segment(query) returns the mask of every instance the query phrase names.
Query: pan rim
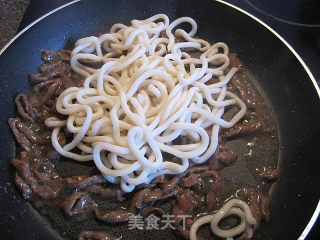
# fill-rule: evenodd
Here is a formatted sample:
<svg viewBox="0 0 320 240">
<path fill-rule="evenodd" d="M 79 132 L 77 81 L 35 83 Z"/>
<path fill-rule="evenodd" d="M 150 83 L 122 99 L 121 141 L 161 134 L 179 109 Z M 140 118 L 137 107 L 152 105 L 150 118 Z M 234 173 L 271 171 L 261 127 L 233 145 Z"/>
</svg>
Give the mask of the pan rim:
<svg viewBox="0 0 320 240">
<path fill-rule="evenodd" d="M 307 73 L 315 88 L 320 100 L 320 89 L 312 73 L 304 61 L 300 56 L 288 42 L 276 31 L 263 21 L 258 18 L 252 14 L 234 5 L 223 0 L 215 0 L 215 1 L 225 5 L 234 9 L 246 15 L 263 26 L 279 39 L 292 53 L 297 59 Z M 7 48 L 16 40 L 29 29 L 47 17 L 60 10 L 83 0 L 74 0 L 50 11 L 32 22 L 19 32 L 12 38 L 8 42 L 0 51 L 0 57 L 4 53 Z M 316 222 L 320 214 L 320 198 L 318 203 L 307 225 L 297 240 L 304 240 L 307 236 Z"/>
</svg>

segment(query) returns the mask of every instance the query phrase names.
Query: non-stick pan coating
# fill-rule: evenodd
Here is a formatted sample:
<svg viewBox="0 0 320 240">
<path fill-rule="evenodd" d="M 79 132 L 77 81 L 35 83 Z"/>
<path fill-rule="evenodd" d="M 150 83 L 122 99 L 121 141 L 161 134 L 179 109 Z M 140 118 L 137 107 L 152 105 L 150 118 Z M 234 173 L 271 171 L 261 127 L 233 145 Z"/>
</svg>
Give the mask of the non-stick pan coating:
<svg viewBox="0 0 320 240">
<path fill-rule="evenodd" d="M 14 95 L 20 92 L 25 92 L 29 90 L 28 74 L 37 71 L 37 67 L 40 63 L 39 51 L 41 48 L 58 50 L 70 46 L 76 39 L 93 34 L 107 32 L 112 24 L 117 22 L 128 23 L 132 19 L 143 19 L 157 13 L 165 13 L 172 19 L 183 16 L 193 17 L 199 23 L 198 35 L 211 42 L 220 41 L 226 42 L 239 57 L 260 85 L 271 104 L 276 118 L 280 141 L 279 158 L 280 177 L 272 191 L 271 208 L 272 219 L 270 223 L 261 225 L 255 236 L 256 239 L 297 239 L 305 228 L 312 215 L 319 200 L 319 171 L 320 148 L 317 142 L 320 135 L 320 106 L 319 97 L 315 87 L 308 74 L 295 56 L 279 39 L 263 26 L 249 17 L 221 3 L 210 0 L 199 1 L 183 0 L 166 1 L 154 0 L 145 1 L 139 0 L 127 1 L 108 0 L 89 0 L 75 3 L 52 14 L 29 29 L 12 43 L 0 57 L 0 72 L 1 86 L 0 90 L 1 132 L 0 148 L 2 157 L 0 164 L 0 210 L 1 214 L 0 225 L 0 239 L 54 239 L 59 238 L 45 221 L 22 198 L 13 183 L 13 168 L 9 165 L 14 153 L 13 145 L 13 138 L 6 123 L 8 118 L 15 115 L 15 108 L 13 100 Z"/>
</svg>

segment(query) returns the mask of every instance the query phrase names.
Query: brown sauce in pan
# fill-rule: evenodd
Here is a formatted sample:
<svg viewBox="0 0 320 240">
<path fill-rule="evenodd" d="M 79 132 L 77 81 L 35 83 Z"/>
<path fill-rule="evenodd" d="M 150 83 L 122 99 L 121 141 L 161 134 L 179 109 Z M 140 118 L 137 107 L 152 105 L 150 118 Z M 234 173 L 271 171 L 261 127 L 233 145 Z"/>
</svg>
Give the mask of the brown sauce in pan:
<svg viewBox="0 0 320 240">
<path fill-rule="evenodd" d="M 19 146 L 12 164 L 15 168 L 14 181 L 25 199 L 29 201 L 36 210 L 51 222 L 51 226 L 67 239 L 115 239 L 121 237 L 125 239 L 188 238 L 188 230 L 196 217 L 219 209 L 227 199 L 234 196 L 248 202 L 254 217 L 258 220 L 270 221 L 268 190 L 278 174 L 276 170 L 278 149 L 277 131 L 271 110 L 249 72 L 242 66 L 229 86 L 229 90 L 238 94 L 247 105 L 248 110 L 244 118 L 232 128 L 221 130 L 219 147 L 214 155 L 204 165 L 191 167 L 183 174 L 176 176 L 161 176 L 155 179 L 151 183 L 138 186 L 133 193 L 123 193 L 118 186 L 108 183 L 100 174 L 93 162 L 82 163 L 61 157 L 52 147 L 50 138 L 51 132 L 43 123 L 46 118 L 52 116 L 64 117 L 56 113 L 55 106 L 56 97 L 65 89 L 71 86 L 82 86 L 84 79 L 73 72 L 69 66 L 70 52 L 64 49 L 58 52 L 43 50 L 42 55 L 43 64 L 39 67 L 39 74 L 30 74 L 31 95 L 19 94 L 16 98 L 18 117 L 7 120 Z M 159 216 L 171 215 L 175 230 L 168 228 L 160 231 L 143 229 L 128 230 L 128 221 L 139 214 L 145 218 L 151 214 Z M 71 135 L 66 131 L 58 137 L 60 144 L 64 145 Z M 182 219 L 177 215 L 190 215 L 185 230 L 181 225 Z M 202 228 L 199 232 L 199 239 L 209 237 L 211 232 Z M 230 54 L 231 66 L 236 66 L 240 64 L 235 54 Z M 230 225 L 227 220 L 221 224 Z M 246 239 L 243 234 L 239 239 Z"/>
</svg>

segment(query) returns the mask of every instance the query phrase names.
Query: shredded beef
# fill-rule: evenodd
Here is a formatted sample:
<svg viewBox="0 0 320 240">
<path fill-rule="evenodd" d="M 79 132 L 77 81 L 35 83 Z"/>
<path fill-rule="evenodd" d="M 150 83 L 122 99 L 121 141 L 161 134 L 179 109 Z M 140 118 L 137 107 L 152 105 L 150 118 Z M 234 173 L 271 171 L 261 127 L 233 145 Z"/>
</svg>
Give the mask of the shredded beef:
<svg viewBox="0 0 320 240">
<path fill-rule="evenodd" d="M 108 233 L 101 231 L 81 231 L 78 236 L 78 240 L 113 240 L 116 238 L 111 237 Z"/>
<path fill-rule="evenodd" d="M 114 223 L 119 222 L 124 222 L 128 221 L 131 216 L 133 216 L 133 213 L 127 210 L 122 209 L 114 210 L 105 210 L 101 211 L 97 208 L 94 208 L 95 216 L 100 220 L 106 222 L 110 222 Z"/>
</svg>

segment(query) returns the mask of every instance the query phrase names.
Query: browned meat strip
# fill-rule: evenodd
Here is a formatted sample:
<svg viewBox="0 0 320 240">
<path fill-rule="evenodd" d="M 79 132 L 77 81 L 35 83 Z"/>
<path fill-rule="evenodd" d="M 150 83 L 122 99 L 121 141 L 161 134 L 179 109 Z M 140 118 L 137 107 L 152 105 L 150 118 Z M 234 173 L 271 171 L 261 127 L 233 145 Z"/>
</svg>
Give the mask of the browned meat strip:
<svg viewBox="0 0 320 240">
<path fill-rule="evenodd" d="M 49 62 L 58 61 L 62 60 L 62 54 L 59 52 L 58 52 L 51 50 L 42 50 L 44 49 L 41 50 L 42 54 L 41 59 L 45 62 Z"/>
<path fill-rule="evenodd" d="M 238 68 L 240 65 L 240 63 L 236 53 L 231 53 L 230 52 L 229 57 L 230 62 L 229 67 L 233 67 Z"/>
<path fill-rule="evenodd" d="M 36 181 L 32 175 L 29 164 L 28 162 L 17 159 L 12 159 L 11 164 L 16 168 L 19 175 L 23 181 L 29 185 L 31 185 L 35 183 Z"/>
<path fill-rule="evenodd" d="M 180 193 L 183 190 L 179 188 L 175 188 L 170 191 L 166 192 L 165 192 L 163 188 L 158 188 L 151 190 L 150 188 L 146 188 L 142 190 L 141 190 L 134 195 L 131 201 L 130 205 L 130 209 L 134 212 L 134 209 L 140 209 L 142 208 L 148 203 L 160 200 L 162 200 L 175 196 Z"/>
<path fill-rule="evenodd" d="M 158 189 L 160 188 L 156 189 L 146 192 L 147 193 L 143 196 L 142 203 L 146 203 L 151 202 L 162 199 L 164 195 L 164 193 L 163 189 Z"/>
<path fill-rule="evenodd" d="M 56 81 L 56 79 L 54 80 L 50 80 L 38 83 L 34 85 L 32 89 L 36 92 L 38 92 L 44 88 L 45 87 L 52 84 Z"/>
<path fill-rule="evenodd" d="M 202 190 L 209 190 L 216 191 L 221 188 L 221 183 L 222 179 L 221 178 L 217 172 L 213 170 L 208 170 L 203 172 L 190 174 L 186 177 L 181 179 L 180 186 L 185 188 L 189 188 L 195 186 L 202 188 L 204 189 Z M 208 177 L 213 179 L 213 181 L 211 182 L 206 180 Z M 207 186 L 208 189 L 205 189 L 204 186 Z"/>
<path fill-rule="evenodd" d="M 52 189 L 49 185 L 39 185 L 34 177 L 31 172 L 29 163 L 28 162 L 17 159 L 12 159 L 11 163 L 12 163 L 17 170 L 19 175 L 23 181 L 31 187 L 32 191 L 44 199 L 52 199 L 56 197 L 57 196 L 57 192 Z"/>
<path fill-rule="evenodd" d="M 179 183 L 181 178 L 185 176 L 185 174 L 181 174 L 177 176 L 176 176 L 169 180 L 164 181 L 162 185 L 163 187 L 164 192 L 166 192 L 170 191 L 175 188 L 176 188 Z"/>
<path fill-rule="evenodd" d="M 37 103 L 37 107 L 39 107 L 47 103 L 49 99 L 57 95 L 57 91 L 61 85 L 61 83 L 57 81 L 53 81 L 49 86 L 47 89 L 46 93 L 42 95 Z"/>
<path fill-rule="evenodd" d="M 144 205 L 144 204 L 143 200 L 146 195 L 150 192 L 150 188 L 147 188 L 143 189 L 136 193 L 133 197 L 130 203 L 130 209 L 133 210 L 142 208 Z"/>
<path fill-rule="evenodd" d="M 68 74 L 61 74 L 60 78 L 59 79 L 60 82 L 63 89 L 65 89 L 76 85 L 72 80 Z"/>
<path fill-rule="evenodd" d="M 99 62 L 89 59 L 80 58 L 79 60 L 78 58 L 79 63 L 80 63 L 93 68 L 101 68 L 103 64 L 103 62 Z"/>
<path fill-rule="evenodd" d="M 51 71 L 52 69 L 62 64 L 64 64 L 63 62 L 59 61 L 55 62 L 53 62 L 45 63 L 39 66 L 39 71 L 42 73 Z"/>
<path fill-rule="evenodd" d="M 101 175 L 94 175 L 92 176 L 74 176 L 69 178 L 65 178 L 65 182 L 73 185 L 79 189 L 84 189 L 87 187 L 96 184 L 105 183 L 108 181 Z"/>
<path fill-rule="evenodd" d="M 82 192 L 76 192 L 73 194 L 63 202 L 63 207 L 66 214 L 70 216 L 73 216 L 80 213 L 83 213 L 88 204 L 89 200 L 89 195 Z"/>
<path fill-rule="evenodd" d="M 62 60 L 69 63 L 71 59 L 71 50 L 60 50 L 59 53 L 61 54 Z"/>
<path fill-rule="evenodd" d="M 28 184 L 25 183 L 20 177 L 16 171 L 14 180 L 19 189 L 23 195 L 24 199 L 29 199 L 31 197 L 32 191 Z"/>
<path fill-rule="evenodd" d="M 262 216 L 263 219 L 267 222 L 271 221 L 270 220 L 270 212 L 269 207 L 270 199 L 269 197 L 262 194 L 259 195 L 259 200 Z"/>
<path fill-rule="evenodd" d="M 143 198 L 143 203 L 147 203 L 155 201 L 162 200 L 175 196 L 183 190 L 179 188 L 176 188 L 171 191 L 166 193 L 165 193 L 163 189 L 155 189 L 148 192 L 147 193 Z"/>
<path fill-rule="evenodd" d="M 255 230 L 259 226 L 261 219 L 263 219 L 268 222 L 270 220 L 269 201 L 269 197 L 264 195 L 260 192 L 258 190 L 250 189 L 244 189 L 244 196 L 249 202 L 249 206 L 253 216 L 254 216 L 257 221 L 257 223 L 255 226 Z"/>
<path fill-rule="evenodd" d="M 177 195 L 175 205 L 173 206 L 172 215 L 174 215 L 175 219 L 175 224 L 178 225 L 180 221 L 184 220 L 183 219 L 177 216 L 182 215 L 191 215 L 194 209 L 200 205 L 201 203 L 201 198 L 194 193 L 194 192 L 189 189 L 185 189 L 181 193 Z"/>
<path fill-rule="evenodd" d="M 56 198 L 58 194 L 51 186 L 47 185 L 32 184 L 31 186 L 33 191 L 42 198 L 45 199 L 52 199 Z"/>
<path fill-rule="evenodd" d="M 26 136 L 19 131 L 15 124 L 17 120 L 16 118 L 9 118 L 8 121 L 8 123 L 16 139 L 16 140 L 19 144 L 25 151 L 29 152 L 31 148 L 30 143 Z"/>
<path fill-rule="evenodd" d="M 279 174 L 277 169 L 274 169 L 270 167 L 264 167 L 262 170 L 258 169 L 256 169 L 256 170 L 260 176 L 264 179 L 271 181 L 275 181 L 278 177 Z"/>
<path fill-rule="evenodd" d="M 192 173 L 196 173 L 205 171 L 209 170 L 209 167 L 207 166 L 196 166 L 198 167 L 194 167 L 187 169 L 187 173 L 189 174 Z"/>
<path fill-rule="evenodd" d="M 62 75 L 68 68 L 65 64 L 58 64 L 58 65 L 49 70 L 45 72 L 41 73 L 41 76 L 47 78 L 47 79 L 51 79 L 56 78 Z"/>
<path fill-rule="evenodd" d="M 147 207 L 143 209 L 141 215 L 144 217 L 148 216 L 150 213 L 155 212 L 159 214 L 161 216 L 166 214 L 166 212 L 162 209 L 158 207 Z"/>
<path fill-rule="evenodd" d="M 18 130 L 29 140 L 34 143 L 41 144 L 48 143 L 48 135 L 44 134 L 41 136 L 39 135 L 23 122 L 19 119 L 15 119 L 15 125 Z"/>
<path fill-rule="evenodd" d="M 105 232 L 101 231 L 81 231 L 78 236 L 78 240 L 114 240 L 115 238 L 110 236 L 110 235 Z"/>
<path fill-rule="evenodd" d="M 87 187 L 85 191 L 88 193 L 93 193 L 98 195 L 104 198 L 110 198 L 115 199 L 119 201 L 123 201 L 124 199 L 123 195 L 123 191 L 117 188 L 109 188 L 100 186 L 95 184 L 96 185 L 92 185 L 88 187 Z"/>
<path fill-rule="evenodd" d="M 194 185 L 199 184 L 200 184 L 201 179 L 199 175 L 197 174 L 191 174 L 187 177 L 182 179 L 180 183 L 180 186 L 183 187 L 188 188 Z"/>
<path fill-rule="evenodd" d="M 26 121 L 33 122 L 36 118 L 36 113 L 28 99 L 28 98 L 25 94 L 21 93 L 20 94 L 19 93 L 15 99 L 15 101 L 17 108 L 18 112 L 22 118 L 22 119 Z"/>
<path fill-rule="evenodd" d="M 216 170 L 220 170 L 224 168 L 225 167 L 230 166 L 236 162 L 237 158 L 237 154 L 225 144 L 219 144 L 218 148 L 212 157 L 211 157 L 209 161 L 210 169 Z"/>
<path fill-rule="evenodd" d="M 127 210 L 122 209 L 116 210 L 107 210 L 101 211 L 97 208 L 94 208 L 95 216 L 100 220 L 109 223 L 124 222 L 128 221 L 131 216 L 133 216 L 133 213 Z"/>
<path fill-rule="evenodd" d="M 228 129 L 225 131 L 224 132 L 222 136 L 225 139 L 232 139 L 237 137 L 254 133 L 262 129 L 264 124 L 263 125 L 263 121 L 259 120 L 245 120 L 241 122 Z"/>
<path fill-rule="evenodd" d="M 47 81 L 50 79 L 47 77 L 45 77 L 40 74 L 30 74 L 29 79 L 30 84 L 33 85 L 43 82 Z"/>
<path fill-rule="evenodd" d="M 214 207 L 216 203 L 216 196 L 215 192 L 211 191 L 208 191 L 206 195 L 206 200 L 207 210 L 209 211 L 213 210 Z"/>
<path fill-rule="evenodd" d="M 241 98 L 245 103 L 247 107 L 251 109 L 255 109 L 256 105 L 256 103 L 252 93 L 247 89 L 244 83 L 242 78 L 239 75 L 239 73 L 236 73 L 231 80 L 232 84 L 235 86 L 239 93 Z"/>
</svg>

